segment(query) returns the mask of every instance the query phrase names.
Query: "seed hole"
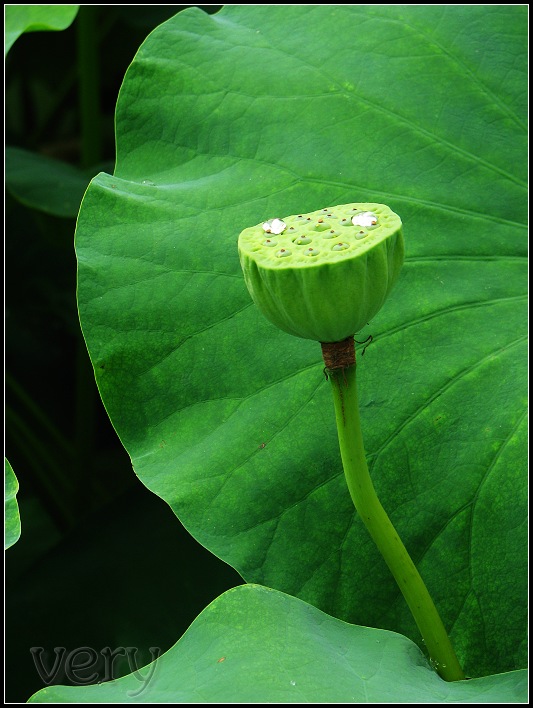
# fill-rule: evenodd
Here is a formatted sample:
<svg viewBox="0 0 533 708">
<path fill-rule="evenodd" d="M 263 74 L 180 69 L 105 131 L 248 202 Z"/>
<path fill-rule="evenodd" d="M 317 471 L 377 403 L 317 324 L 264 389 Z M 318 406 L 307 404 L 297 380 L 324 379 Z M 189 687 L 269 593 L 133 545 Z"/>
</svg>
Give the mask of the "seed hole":
<svg viewBox="0 0 533 708">
<path fill-rule="evenodd" d="M 302 236 L 298 237 L 297 237 L 293 239 L 293 243 L 297 244 L 298 245 L 305 245 L 311 243 L 312 239 L 305 235 Z"/>
</svg>

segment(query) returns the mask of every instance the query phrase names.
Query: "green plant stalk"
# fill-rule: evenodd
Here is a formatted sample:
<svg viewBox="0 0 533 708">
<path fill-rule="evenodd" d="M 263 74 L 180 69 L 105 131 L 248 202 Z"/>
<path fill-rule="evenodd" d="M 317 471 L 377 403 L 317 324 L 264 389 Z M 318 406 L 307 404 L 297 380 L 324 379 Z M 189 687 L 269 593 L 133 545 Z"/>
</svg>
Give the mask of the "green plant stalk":
<svg viewBox="0 0 533 708">
<path fill-rule="evenodd" d="M 393 575 L 413 615 L 429 653 L 431 664 L 445 681 L 461 680 L 465 678 L 449 638 L 435 606 L 422 579 L 377 496 L 371 479 L 366 461 L 361 430 L 356 385 L 356 364 L 346 368 L 327 370 L 332 387 L 341 456 L 348 488 L 356 509 Z"/>
<path fill-rule="evenodd" d="M 101 130 L 100 95 L 100 76 L 97 21 L 98 7 L 90 6 L 81 6 L 78 13 L 77 24 L 79 93 L 81 140 L 81 168 L 87 168 L 93 166 L 101 160 L 102 141 Z"/>
</svg>

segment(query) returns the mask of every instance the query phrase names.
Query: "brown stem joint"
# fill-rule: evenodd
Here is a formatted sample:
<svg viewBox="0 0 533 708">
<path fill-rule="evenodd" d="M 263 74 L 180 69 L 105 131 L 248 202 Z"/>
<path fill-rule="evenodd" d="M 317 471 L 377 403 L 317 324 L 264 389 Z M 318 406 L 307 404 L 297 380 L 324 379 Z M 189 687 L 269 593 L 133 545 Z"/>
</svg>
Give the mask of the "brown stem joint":
<svg viewBox="0 0 533 708">
<path fill-rule="evenodd" d="M 356 364 L 354 336 L 351 336 L 341 341 L 335 342 L 321 342 L 322 352 L 325 365 L 324 374 L 328 379 L 328 372 L 332 372 L 338 370 L 343 370 Z"/>
</svg>

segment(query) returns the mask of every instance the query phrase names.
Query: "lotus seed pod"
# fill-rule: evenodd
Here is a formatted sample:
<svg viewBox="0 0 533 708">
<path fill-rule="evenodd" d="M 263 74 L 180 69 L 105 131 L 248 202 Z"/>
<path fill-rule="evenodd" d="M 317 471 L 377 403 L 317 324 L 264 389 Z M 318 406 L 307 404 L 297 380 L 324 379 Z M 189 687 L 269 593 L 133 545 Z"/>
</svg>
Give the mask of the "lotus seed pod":
<svg viewBox="0 0 533 708">
<path fill-rule="evenodd" d="M 238 242 L 239 256 L 246 284 L 253 300 L 265 316 L 281 329 L 296 336 L 321 342 L 338 342 L 360 331 L 380 309 L 397 279 L 403 262 L 404 248 L 401 219 L 389 207 L 374 203 L 356 203 L 322 209 L 311 213 L 274 219 L 242 231 Z M 265 241 L 265 231 L 276 233 L 276 248 L 271 248 Z"/>
</svg>

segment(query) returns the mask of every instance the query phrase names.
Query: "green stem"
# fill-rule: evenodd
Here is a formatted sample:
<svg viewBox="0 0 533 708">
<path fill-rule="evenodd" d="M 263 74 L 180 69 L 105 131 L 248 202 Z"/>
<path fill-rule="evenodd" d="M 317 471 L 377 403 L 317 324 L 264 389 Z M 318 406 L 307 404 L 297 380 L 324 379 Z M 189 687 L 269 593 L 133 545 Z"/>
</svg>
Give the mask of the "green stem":
<svg viewBox="0 0 533 708">
<path fill-rule="evenodd" d="M 81 127 L 81 167 L 86 168 L 98 163 L 101 159 L 102 142 L 101 137 L 100 91 L 100 75 L 97 23 L 98 8 L 94 6 L 81 6 L 78 13 L 77 22 L 78 55 L 79 91 Z"/>
<path fill-rule="evenodd" d="M 430 656 L 431 663 L 445 681 L 464 680 L 464 675 L 444 626 L 422 579 L 377 496 L 367 466 L 360 423 L 356 384 L 356 365 L 341 369 L 328 370 L 332 386 L 340 449 L 346 479 L 354 505 L 398 584 L 421 633 Z"/>
</svg>

